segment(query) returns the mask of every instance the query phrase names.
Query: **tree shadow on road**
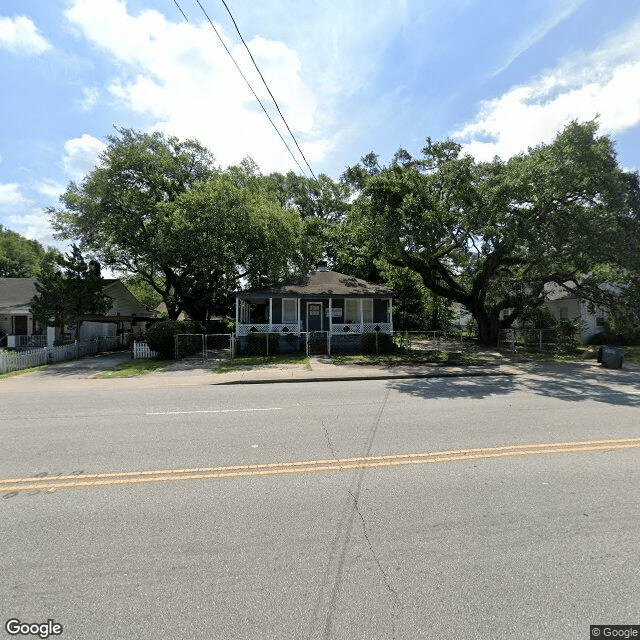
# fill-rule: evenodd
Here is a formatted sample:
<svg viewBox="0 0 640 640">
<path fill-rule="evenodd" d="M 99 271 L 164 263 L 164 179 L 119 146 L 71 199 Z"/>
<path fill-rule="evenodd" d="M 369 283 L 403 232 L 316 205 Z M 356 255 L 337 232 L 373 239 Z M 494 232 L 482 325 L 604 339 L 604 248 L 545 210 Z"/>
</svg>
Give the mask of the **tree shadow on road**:
<svg viewBox="0 0 640 640">
<path fill-rule="evenodd" d="M 504 396 L 519 391 L 528 391 L 541 396 L 550 397 L 569 402 L 579 402 L 587 400 L 618 406 L 640 407 L 640 372 L 588 368 L 582 365 L 563 363 L 554 365 L 530 365 L 524 368 L 523 373 L 518 375 L 436 378 L 430 378 L 389 381 L 389 386 L 399 392 L 426 399 L 445 398 L 473 398 L 480 399 L 495 396 Z"/>
</svg>

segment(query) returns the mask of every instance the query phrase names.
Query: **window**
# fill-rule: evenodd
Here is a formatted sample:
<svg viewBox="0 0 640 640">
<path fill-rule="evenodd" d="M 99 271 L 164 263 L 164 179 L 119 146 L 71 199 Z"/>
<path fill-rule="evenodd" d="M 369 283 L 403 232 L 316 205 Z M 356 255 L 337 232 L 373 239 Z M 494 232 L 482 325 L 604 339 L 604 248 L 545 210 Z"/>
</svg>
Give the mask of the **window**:
<svg viewBox="0 0 640 640">
<path fill-rule="evenodd" d="M 344 323 L 360 323 L 360 318 L 359 305 L 360 301 L 356 299 L 345 299 L 345 316 Z M 373 322 L 373 299 L 362 299 L 362 313 L 363 317 L 362 321 L 368 323 Z"/>
<path fill-rule="evenodd" d="M 363 299 L 362 304 L 363 322 L 369 323 L 373 322 L 373 299 Z"/>
<path fill-rule="evenodd" d="M 359 322 L 359 317 L 358 300 L 352 299 L 345 299 L 344 316 L 344 323 L 350 323 Z"/>
<path fill-rule="evenodd" d="M 282 299 L 282 324 L 291 324 L 297 322 L 297 299 Z"/>
</svg>

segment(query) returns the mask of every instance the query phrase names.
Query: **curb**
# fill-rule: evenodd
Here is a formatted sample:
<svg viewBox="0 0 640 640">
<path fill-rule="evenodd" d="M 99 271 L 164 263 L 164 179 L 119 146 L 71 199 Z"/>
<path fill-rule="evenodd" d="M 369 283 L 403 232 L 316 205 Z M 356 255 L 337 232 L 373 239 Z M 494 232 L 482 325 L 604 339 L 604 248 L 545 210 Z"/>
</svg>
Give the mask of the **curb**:
<svg viewBox="0 0 640 640">
<path fill-rule="evenodd" d="M 508 376 L 519 375 L 519 372 L 503 371 L 478 371 L 464 372 L 442 371 L 368 376 L 364 375 L 354 376 L 337 376 L 306 378 L 284 378 L 280 379 L 272 378 L 262 380 L 258 379 L 236 380 L 221 382 L 213 382 L 209 384 L 212 386 L 221 386 L 255 384 L 292 383 L 327 382 L 352 381 L 390 380 L 409 379 L 438 378 L 469 377 Z"/>
</svg>

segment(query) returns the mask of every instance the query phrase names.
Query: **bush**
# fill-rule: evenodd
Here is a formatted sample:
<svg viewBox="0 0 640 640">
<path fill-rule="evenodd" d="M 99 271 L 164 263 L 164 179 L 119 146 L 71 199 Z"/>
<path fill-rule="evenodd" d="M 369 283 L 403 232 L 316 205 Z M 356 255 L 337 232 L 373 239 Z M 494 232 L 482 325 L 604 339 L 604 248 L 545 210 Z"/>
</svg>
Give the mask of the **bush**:
<svg viewBox="0 0 640 640">
<path fill-rule="evenodd" d="M 247 335 L 247 342 L 246 355 L 253 355 L 264 356 L 276 354 L 279 350 L 279 341 L 280 337 L 278 333 L 270 333 L 252 332 Z"/>
<path fill-rule="evenodd" d="M 153 325 L 146 331 L 146 341 L 150 349 L 157 352 L 160 357 L 165 358 L 175 358 L 175 337 L 177 334 L 194 333 L 203 333 L 203 328 L 198 322 L 188 321 L 164 321 Z M 180 356 L 190 355 L 198 351 L 201 346 L 201 342 L 198 338 L 191 340 L 182 340 L 180 344 Z"/>
<path fill-rule="evenodd" d="M 380 332 L 362 333 L 359 340 L 359 352 L 365 354 L 384 354 L 392 352 L 395 346 L 391 335 Z"/>
</svg>

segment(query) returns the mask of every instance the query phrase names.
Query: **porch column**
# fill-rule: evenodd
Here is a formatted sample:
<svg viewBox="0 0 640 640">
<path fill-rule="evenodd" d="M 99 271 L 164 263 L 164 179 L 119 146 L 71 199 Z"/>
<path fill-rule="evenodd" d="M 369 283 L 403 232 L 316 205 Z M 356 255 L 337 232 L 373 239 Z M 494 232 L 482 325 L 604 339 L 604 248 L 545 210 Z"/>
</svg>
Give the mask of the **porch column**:
<svg viewBox="0 0 640 640">
<path fill-rule="evenodd" d="M 237 335 L 237 331 L 239 322 L 239 299 L 236 295 L 236 315 L 235 313 L 236 321 L 236 333 Z"/>
<path fill-rule="evenodd" d="M 301 331 L 301 317 L 300 313 L 301 307 L 301 301 L 299 297 L 297 300 L 297 313 L 298 329 L 298 333 L 302 332 Z"/>
<path fill-rule="evenodd" d="M 273 318 L 272 312 L 273 314 L 273 298 L 269 297 L 269 332 L 273 331 L 272 330 Z"/>
<path fill-rule="evenodd" d="M 393 332 L 393 323 L 392 304 L 392 298 L 389 298 L 388 302 L 389 306 L 388 308 L 389 312 L 389 322 L 391 325 L 391 329 Z"/>
<path fill-rule="evenodd" d="M 329 333 L 332 334 L 332 299 L 330 296 L 329 299 L 328 311 L 329 315 Z"/>
<path fill-rule="evenodd" d="M 363 328 L 364 330 L 363 323 L 363 301 L 361 297 L 360 299 L 358 299 L 359 306 L 360 326 L 360 333 L 363 333 Z"/>
</svg>

